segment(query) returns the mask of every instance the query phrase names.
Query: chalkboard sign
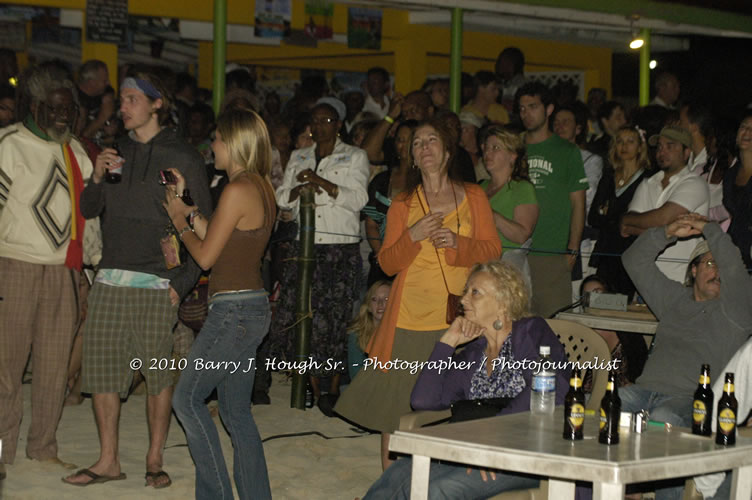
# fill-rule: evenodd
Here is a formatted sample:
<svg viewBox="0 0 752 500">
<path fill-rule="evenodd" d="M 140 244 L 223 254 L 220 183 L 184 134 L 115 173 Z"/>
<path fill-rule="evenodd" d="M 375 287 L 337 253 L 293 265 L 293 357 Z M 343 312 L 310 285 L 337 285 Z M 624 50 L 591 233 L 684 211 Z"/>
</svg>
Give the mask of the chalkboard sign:
<svg viewBox="0 0 752 500">
<path fill-rule="evenodd" d="M 116 43 L 125 42 L 128 19 L 128 0 L 87 0 L 86 13 L 86 27 L 87 41 L 97 42 Z"/>
</svg>

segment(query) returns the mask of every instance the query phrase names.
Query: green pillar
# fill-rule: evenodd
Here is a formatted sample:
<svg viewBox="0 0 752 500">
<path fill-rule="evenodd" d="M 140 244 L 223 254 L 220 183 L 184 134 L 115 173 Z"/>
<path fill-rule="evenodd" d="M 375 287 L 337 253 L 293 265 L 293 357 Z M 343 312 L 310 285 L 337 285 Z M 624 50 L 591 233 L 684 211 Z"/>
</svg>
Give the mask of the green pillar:
<svg viewBox="0 0 752 500">
<path fill-rule="evenodd" d="M 640 35 L 644 41 L 643 45 L 640 49 L 639 78 L 639 105 L 644 106 L 648 105 L 650 98 L 650 70 L 649 66 L 650 60 L 650 31 L 648 28 L 644 28 L 640 31 Z"/>
<path fill-rule="evenodd" d="M 450 109 L 456 113 L 460 113 L 461 101 L 461 83 L 462 63 L 463 21 L 463 9 L 459 8 L 452 8 L 451 27 L 450 66 Z"/>
<path fill-rule="evenodd" d="M 226 50 L 227 3 L 227 0 L 214 0 L 213 53 L 213 106 L 215 114 L 218 114 L 221 102 L 224 96 L 225 82 Z"/>
<path fill-rule="evenodd" d="M 297 308 L 294 347 L 294 361 L 303 362 L 307 360 L 310 352 L 310 339 L 312 327 L 312 315 L 310 298 L 311 294 L 312 280 L 315 263 L 314 245 L 315 227 L 315 214 L 314 193 L 312 188 L 306 187 L 301 190 L 300 195 L 299 218 L 299 243 L 298 276 L 296 294 L 296 302 Z M 307 373 L 300 374 L 296 369 L 292 376 L 291 399 L 291 408 L 305 409 L 305 394 L 308 377 Z"/>
</svg>

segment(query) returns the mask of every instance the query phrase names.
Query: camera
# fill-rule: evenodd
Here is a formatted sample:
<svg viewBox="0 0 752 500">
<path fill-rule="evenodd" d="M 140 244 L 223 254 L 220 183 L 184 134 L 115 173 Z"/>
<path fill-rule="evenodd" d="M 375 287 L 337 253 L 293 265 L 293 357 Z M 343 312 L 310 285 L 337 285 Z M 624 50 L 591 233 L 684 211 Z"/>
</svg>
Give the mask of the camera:
<svg viewBox="0 0 752 500">
<path fill-rule="evenodd" d="M 174 174 L 169 170 L 162 170 L 159 172 L 160 178 L 159 183 L 162 185 L 173 185 L 177 184 L 177 180 Z"/>
</svg>

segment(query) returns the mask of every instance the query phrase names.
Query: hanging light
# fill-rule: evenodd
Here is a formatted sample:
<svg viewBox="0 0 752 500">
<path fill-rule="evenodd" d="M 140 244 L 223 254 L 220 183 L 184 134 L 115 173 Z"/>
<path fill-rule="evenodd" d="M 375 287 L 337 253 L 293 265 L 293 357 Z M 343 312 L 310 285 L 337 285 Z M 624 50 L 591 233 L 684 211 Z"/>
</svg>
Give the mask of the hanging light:
<svg viewBox="0 0 752 500">
<path fill-rule="evenodd" d="M 639 20 L 640 17 L 637 13 L 632 15 L 628 17 L 630 24 L 630 31 L 632 38 L 629 44 L 630 49 L 636 50 L 641 48 L 644 44 L 644 39 L 640 36 L 639 29 L 635 28 L 634 23 Z"/>
<path fill-rule="evenodd" d="M 656 68 L 657 66 L 657 61 L 654 59 L 649 62 L 649 68 L 652 70 Z"/>
</svg>

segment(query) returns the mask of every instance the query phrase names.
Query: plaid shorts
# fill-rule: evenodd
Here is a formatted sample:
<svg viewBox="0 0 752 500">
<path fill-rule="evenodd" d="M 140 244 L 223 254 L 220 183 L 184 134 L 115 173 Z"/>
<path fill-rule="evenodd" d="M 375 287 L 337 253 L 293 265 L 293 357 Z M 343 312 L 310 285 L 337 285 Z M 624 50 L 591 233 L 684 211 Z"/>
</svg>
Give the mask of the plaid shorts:
<svg viewBox="0 0 752 500">
<path fill-rule="evenodd" d="M 88 297 L 89 309 L 83 332 L 82 393 L 119 393 L 121 398 L 127 397 L 132 380 L 134 370 L 139 369 L 145 378 L 148 395 L 157 395 L 165 388 L 174 384 L 172 375 L 168 369 L 158 369 L 161 360 L 170 360 L 173 346 L 173 329 L 177 321 L 177 307 L 171 304 L 168 290 L 120 287 L 95 282 Z"/>
</svg>

